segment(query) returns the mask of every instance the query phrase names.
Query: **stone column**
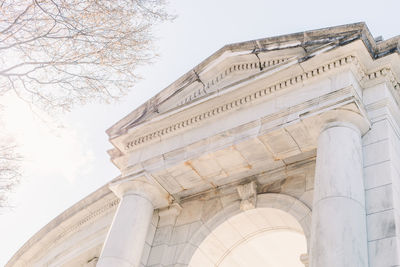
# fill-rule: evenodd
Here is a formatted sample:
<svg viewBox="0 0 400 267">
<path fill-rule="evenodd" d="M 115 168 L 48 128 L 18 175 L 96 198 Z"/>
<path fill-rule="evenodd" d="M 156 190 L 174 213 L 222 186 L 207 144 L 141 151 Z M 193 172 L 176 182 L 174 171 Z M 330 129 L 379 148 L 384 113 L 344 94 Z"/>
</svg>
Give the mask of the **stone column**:
<svg viewBox="0 0 400 267">
<path fill-rule="evenodd" d="M 99 267 L 135 267 L 139 266 L 147 233 L 150 225 L 154 209 L 163 206 L 168 206 L 169 202 L 168 195 L 163 192 L 152 183 L 135 179 L 126 179 L 110 185 L 110 189 L 121 199 L 117 210 L 110 228 L 99 259 L 97 265 Z"/>
<path fill-rule="evenodd" d="M 363 175 L 361 132 L 355 125 L 345 122 L 331 122 L 326 125 L 320 134 L 318 142 L 315 179 L 311 234 L 310 267 L 368 267 L 368 262 L 366 221 L 365 200 Z"/>
</svg>

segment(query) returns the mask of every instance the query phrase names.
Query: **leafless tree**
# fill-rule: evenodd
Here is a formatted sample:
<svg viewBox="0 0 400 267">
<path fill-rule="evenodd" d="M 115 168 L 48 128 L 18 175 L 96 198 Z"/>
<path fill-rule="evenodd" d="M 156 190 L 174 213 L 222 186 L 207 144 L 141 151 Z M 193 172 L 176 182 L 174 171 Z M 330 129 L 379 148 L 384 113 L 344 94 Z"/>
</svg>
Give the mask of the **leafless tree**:
<svg viewBox="0 0 400 267">
<path fill-rule="evenodd" d="M 173 19 L 166 10 L 164 0 L 0 0 L 0 97 L 7 93 L 14 93 L 28 103 L 48 112 L 67 111 L 75 105 L 97 100 L 108 102 L 118 98 L 133 86 L 137 80 L 137 67 L 152 60 L 155 56 L 152 31 L 154 25 L 160 22 Z M 13 146 L 7 144 L 0 147 L 0 168 L 1 190 L 9 188 L 18 172 L 14 164 Z"/>
<path fill-rule="evenodd" d="M 161 21 L 171 19 L 165 10 L 164 0 L 4 0 L 0 0 L 0 95 L 12 90 L 21 98 L 46 110 L 69 110 L 74 104 L 97 100 L 109 101 L 115 99 L 132 87 L 137 80 L 136 67 L 150 61 L 154 56 L 152 31 L 152 26 Z"/>
<path fill-rule="evenodd" d="M 21 176 L 20 169 L 19 161 L 21 160 L 20 156 L 16 153 L 16 149 L 15 145 L 11 144 L 1 144 L 0 147 L 0 207 L 8 206 L 7 197 L 9 193 L 18 182 Z"/>
</svg>

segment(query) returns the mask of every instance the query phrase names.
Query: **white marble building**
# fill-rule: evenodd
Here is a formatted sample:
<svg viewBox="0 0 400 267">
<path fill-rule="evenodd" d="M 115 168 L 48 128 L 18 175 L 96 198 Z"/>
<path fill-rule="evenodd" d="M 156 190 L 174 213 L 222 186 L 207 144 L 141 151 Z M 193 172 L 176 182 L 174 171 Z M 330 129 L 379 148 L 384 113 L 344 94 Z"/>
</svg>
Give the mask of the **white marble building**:
<svg viewBox="0 0 400 267">
<path fill-rule="evenodd" d="M 227 45 L 202 62 L 175 82 L 111 127 L 107 132 L 114 147 L 109 153 L 113 162 L 121 171 L 121 175 L 65 211 L 36 234 L 12 257 L 7 266 L 182 266 L 202 267 L 209 266 L 282 266 L 285 255 L 275 242 L 274 234 L 286 234 L 303 242 L 305 252 L 295 260 L 301 265 L 316 267 L 391 267 L 400 265 L 400 37 L 375 41 L 364 23 L 353 24 Z M 253 255 L 236 255 L 235 251 L 261 235 L 272 242 L 247 250 Z"/>
</svg>

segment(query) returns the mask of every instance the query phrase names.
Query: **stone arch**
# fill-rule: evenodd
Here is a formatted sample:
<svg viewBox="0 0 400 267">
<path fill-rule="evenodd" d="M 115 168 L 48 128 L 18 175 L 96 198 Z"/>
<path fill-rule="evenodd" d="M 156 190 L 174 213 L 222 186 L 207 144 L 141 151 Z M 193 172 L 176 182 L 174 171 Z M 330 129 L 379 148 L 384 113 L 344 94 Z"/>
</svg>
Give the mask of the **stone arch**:
<svg viewBox="0 0 400 267">
<path fill-rule="evenodd" d="M 261 228 L 249 233 L 249 235 L 254 235 L 262 231 L 277 230 L 291 230 L 291 231 L 303 233 L 307 242 L 307 251 L 309 248 L 311 217 L 311 209 L 301 201 L 291 196 L 282 194 L 270 193 L 266 193 L 257 195 L 256 209 L 245 211 L 250 213 L 255 212 L 260 209 L 267 210 L 266 212 L 275 212 L 275 215 L 286 216 L 285 219 L 287 223 L 279 226 L 272 225 L 270 229 L 265 228 Z M 239 203 L 236 202 L 226 207 L 202 224 L 185 245 L 181 251 L 176 263 L 180 266 L 187 266 L 191 260 L 195 252 L 217 227 L 226 221 L 244 212 L 241 210 Z"/>
<path fill-rule="evenodd" d="M 264 194 L 257 195 L 257 203 L 256 208 L 273 208 L 284 211 L 293 216 L 297 221 L 300 225 L 307 240 L 307 245 L 309 248 L 309 244 L 311 225 L 311 218 L 312 212 L 310 208 L 306 204 L 299 200 L 291 196 L 283 194 L 268 193 Z"/>
</svg>

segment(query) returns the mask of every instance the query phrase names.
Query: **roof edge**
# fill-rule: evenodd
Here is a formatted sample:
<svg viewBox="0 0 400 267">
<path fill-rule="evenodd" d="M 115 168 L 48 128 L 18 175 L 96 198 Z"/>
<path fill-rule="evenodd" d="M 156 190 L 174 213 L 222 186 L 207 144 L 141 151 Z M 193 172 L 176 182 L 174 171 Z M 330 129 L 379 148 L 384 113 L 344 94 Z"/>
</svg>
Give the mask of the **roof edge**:
<svg viewBox="0 0 400 267">
<path fill-rule="evenodd" d="M 170 98 L 182 90 L 185 86 L 198 79 L 197 74 L 202 72 L 210 63 L 226 52 L 251 51 L 256 51 L 257 49 L 261 52 L 265 52 L 274 50 L 288 48 L 280 45 L 275 48 L 267 48 L 273 44 L 283 44 L 296 41 L 301 43 L 297 46 L 305 46 L 309 43 L 322 38 L 328 38 L 332 36 L 347 34 L 349 35 L 354 34 L 355 39 L 361 39 L 364 43 L 372 58 L 374 59 L 396 52 L 400 52 L 400 35 L 396 36 L 384 41 L 376 42 L 368 28 L 365 22 L 359 22 L 355 23 L 317 29 L 313 30 L 282 35 L 228 44 L 218 50 L 187 72 L 161 91 L 131 112 L 112 126 L 106 130 L 110 140 L 123 134 L 131 127 L 125 127 L 135 118 L 139 118 L 143 116 L 148 112 L 154 110 L 157 106 Z"/>
<path fill-rule="evenodd" d="M 89 206 L 105 198 L 108 194 L 113 194 L 111 190 L 109 189 L 108 184 L 104 185 L 74 204 L 54 218 L 48 223 L 44 226 L 25 242 L 21 248 L 17 251 L 14 254 L 6 264 L 5 266 L 12 266 L 30 249 L 38 243 L 49 234 L 52 230 L 56 229 L 63 223 L 68 220 L 73 218 L 78 212 L 85 210 Z"/>
</svg>

